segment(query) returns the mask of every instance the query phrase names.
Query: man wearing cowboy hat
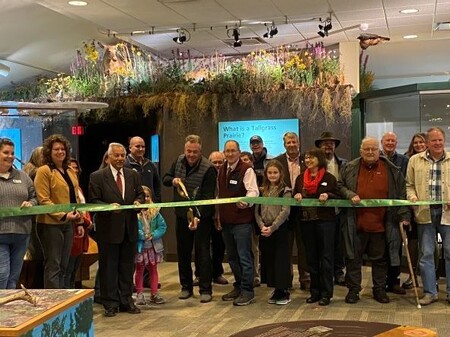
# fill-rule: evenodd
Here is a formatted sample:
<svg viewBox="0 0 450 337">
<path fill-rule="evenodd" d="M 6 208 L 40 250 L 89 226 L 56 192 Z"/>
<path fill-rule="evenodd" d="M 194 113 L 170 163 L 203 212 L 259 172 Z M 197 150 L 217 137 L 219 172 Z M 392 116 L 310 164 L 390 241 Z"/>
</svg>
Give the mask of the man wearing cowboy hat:
<svg viewBox="0 0 450 337">
<path fill-rule="evenodd" d="M 315 140 L 315 146 L 324 151 L 328 162 L 327 171 L 334 175 L 339 180 L 339 171 L 347 162 L 347 160 L 339 157 L 335 154 L 335 149 L 340 145 L 340 140 L 334 137 L 333 132 L 326 131 L 321 134 L 320 138 Z M 341 233 L 340 228 L 340 221 L 339 216 L 340 210 L 336 209 L 337 216 L 336 219 L 335 244 L 334 255 L 334 272 L 335 284 L 343 286 L 346 286 L 344 272 L 345 265 L 342 247 L 340 237 Z"/>
</svg>

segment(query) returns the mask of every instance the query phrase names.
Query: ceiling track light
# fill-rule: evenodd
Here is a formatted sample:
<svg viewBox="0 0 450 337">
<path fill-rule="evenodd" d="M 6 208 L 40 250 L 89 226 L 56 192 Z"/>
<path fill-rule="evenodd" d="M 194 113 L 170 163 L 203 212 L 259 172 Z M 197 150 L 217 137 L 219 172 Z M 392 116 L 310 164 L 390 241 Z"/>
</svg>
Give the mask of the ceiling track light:
<svg viewBox="0 0 450 337">
<path fill-rule="evenodd" d="M 229 38 L 233 37 L 234 39 L 233 47 L 240 47 L 242 46 L 242 42 L 239 37 L 240 37 L 240 28 L 238 27 L 234 27 L 236 28 L 229 29 L 227 30 L 227 34 Z"/>
<path fill-rule="evenodd" d="M 271 38 L 278 33 L 278 30 L 274 22 L 272 22 L 272 24 L 269 29 L 266 23 L 264 24 L 267 28 L 267 32 L 264 34 L 263 35 L 264 38 Z"/>
<path fill-rule="evenodd" d="M 321 24 L 318 25 L 319 30 L 317 34 L 323 38 L 328 36 L 329 34 L 329 32 L 332 28 L 331 17 L 331 13 L 330 16 L 323 21 L 322 20 L 321 18 L 319 19 L 321 23 Z"/>
<path fill-rule="evenodd" d="M 173 38 L 174 39 L 172 40 L 178 44 L 182 44 L 190 40 L 190 36 L 191 37 L 190 33 L 187 29 L 181 28 L 177 30 L 178 34 L 178 36 Z"/>
</svg>

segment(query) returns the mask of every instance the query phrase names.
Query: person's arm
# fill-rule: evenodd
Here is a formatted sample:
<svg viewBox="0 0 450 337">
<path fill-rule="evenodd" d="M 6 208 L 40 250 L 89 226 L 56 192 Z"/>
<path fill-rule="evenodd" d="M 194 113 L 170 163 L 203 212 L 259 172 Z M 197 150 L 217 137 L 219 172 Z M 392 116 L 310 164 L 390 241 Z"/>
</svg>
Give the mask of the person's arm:
<svg viewBox="0 0 450 337">
<path fill-rule="evenodd" d="M 254 168 L 248 168 L 245 173 L 243 180 L 244 185 L 246 189 L 246 196 L 249 197 L 258 197 L 259 195 L 259 190 L 258 188 L 256 175 L 253 169 Z M 251 207 L 254 205 L 253 204 L 245 202 L 238 202 L 238 207 L 241 208 Z"/>
<path fill-rule="evenodd" d="M 257 224 L 260 229 L 264 226 L 264 223 L 262 219 L 261 214 L 260 215 L 261 209 L 260 211 L 261 206 L 260 204 L 256 204 L 255 207 L 255 220 Z"/>
<path fill-rule="evenodd" d="M 272 223 L 271 230 L 273 232 L 279 228 L 288 218 L 290 213 L 290 206 L 283 205 L 280 212 L 277 216 Z M 285 189 L 283 196 L 283 198 L 291 198 L 292 194 L 290 189 Z"/>
<path fill-rule="evenodd" d="M 162 180 L 164 186 L 171 187 L 173 186 L 173 180 L 175 177 L 175 173 L 176 161 L 174 161 L 169 170 L 164 176 Z"/>
<path fill-rule="evenodd" d="M 89 186 L 89 201 L 92 203 L 103 204 L 107 204 L 107 203 L 103 201 L 103 198 L 102 187 L 100 183 L 101 179 L 98 172 L 95 172 L 90 175 Z"/>
<path fill-rule="evenodd" d="M 155 217 L 152 221 L 152 222 L 155 221 L 156 223 L 156 227 L 154 231 L 152 231 L 152 235 L 153 239 L 158 239 L 162 238 L 165 234 L 167 229 L 167 225 L 164 218 L 163 217 L 160 213 L 157 213 Z"/>
<path fill-rule="evenodd" d="M 161 202 L 161 178 L 159 174 L 158 170 L 155 164 L 153 163 L 152 162 L 153 168 L 153 192 L 155 196 L 156 200 L 153 201 L 155 202 Z"/>
<path fill-rule="evenodd" d="M 415 161 L 413 162 L 416 158 L 413 158 L 409 160 L 407 168 L 406 181 L 406 195 L 407 199 L 414 202 L 419 200 L 417 194 L 416 195 L 415 176 Z"/>
<path fill-rule="evenodd" d="M 51 188 L 52 173 L 50 168 L 46 164 L 38 169 L 35 179 L 34 183 L 37 199 L 40 205 L 55 205 L 51 198 L 52 193 Z M 62 212 L 55 213 L 46 214 L 57 221 L 65 221 L 66 213 Z"/>
</svg>

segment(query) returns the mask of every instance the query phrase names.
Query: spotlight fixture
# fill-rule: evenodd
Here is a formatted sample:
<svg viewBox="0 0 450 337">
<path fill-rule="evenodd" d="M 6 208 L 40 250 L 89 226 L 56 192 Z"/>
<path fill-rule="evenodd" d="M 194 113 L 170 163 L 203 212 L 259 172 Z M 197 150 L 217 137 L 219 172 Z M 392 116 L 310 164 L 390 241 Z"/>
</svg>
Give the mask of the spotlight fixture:
<svg viewBox="0 0 450 337">
<path fill-rule="evenodd" d="M 173 38 L 173 41 L 179 44 L 184 44 L 182 43 L 186 42 L 190 40 L 190 32 L 183 28 L 177 30 L 178 34 L 178 36 Z"/>
<path fill-rule="evenodd" d="M 328 32 L 332 29 L 331 16 L 330 14 L 330 17 L 326 18 L 323 22 L 321 18 L 320 20 L 321 24 L 320 23 L 318 27 L 319 29 L 318 35 L 322 37 L 323 38 L 328 36 Z"/>
<path fill-rule="evenodd" d="M 264 24 L 267 28 L 267 32 L 264 34 L 263 35 L 264 38 L 271 38 L 278 33 L 278 30 L 273 21 L 272 24 L 270 28 L 266 25 L 268 24 Z"/>
<path fill-rule="evenodd" d="M 240 30 L 237 26 L 236 28 L 230 29 L 227 30 L 227 34 L 229 37 L 233 37 L 234 39 L 233 47 L 240 47 L 242 46 L 242 42 L 239 37 L 240 35 Z"/>
</svg>

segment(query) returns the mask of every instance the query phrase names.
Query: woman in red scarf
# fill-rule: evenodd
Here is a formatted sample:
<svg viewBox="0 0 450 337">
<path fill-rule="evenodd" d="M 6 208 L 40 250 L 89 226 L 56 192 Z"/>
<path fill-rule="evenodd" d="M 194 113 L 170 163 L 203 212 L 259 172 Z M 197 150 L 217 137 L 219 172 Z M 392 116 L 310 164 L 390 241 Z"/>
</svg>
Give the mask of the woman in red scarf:
<svg viewBox="0 0 450 337">
<path fill-rule="evenodd" d="M 318 302 L 319 305 L 324 306 L 329 305 L 333 294 L 333 277 L 334 243 L 336 214 L 334 207 L 302 207 L 300 203 L 299 215 L 300 227 L 305 246 L 307 262 L 311 279 L 310 296 L 306 301 L 310 303 Z M 326 171 L 327 167 L 327 161 L 324 152 L 318 149 L 314 149 L 305 153 L 305 164 L 307 169 L 297 177 L 293 192 L 294 198 L 301 203 L 302 199 L 307 198 L 319 199 L 322 203 L 331 198 L 337 198 L 337 185 L 336 178 L 331 174 Z"/>
</svg>

